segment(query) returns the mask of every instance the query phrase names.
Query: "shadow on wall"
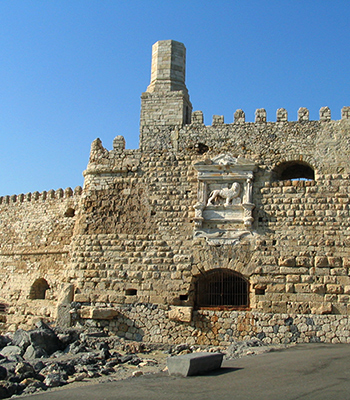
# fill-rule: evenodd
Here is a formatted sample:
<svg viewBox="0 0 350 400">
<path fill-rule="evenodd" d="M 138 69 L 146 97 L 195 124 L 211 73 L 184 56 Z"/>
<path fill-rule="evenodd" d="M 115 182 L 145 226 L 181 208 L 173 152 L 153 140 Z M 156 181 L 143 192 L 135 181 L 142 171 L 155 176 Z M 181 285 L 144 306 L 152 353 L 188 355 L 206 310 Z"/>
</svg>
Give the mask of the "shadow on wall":
<svg viewBox="0 0 350 400">
<path fill-rule="evenodd" d="M 272 174 L 272 181 L 297 180 L 315 180 L 315 175 L 314 170 L 312 166 L 306 162 L 298 160 L 289 161 L 283 162 L 278 165 L 273 169 Z"/>
<path fill-rule="evenodd" d="M 47 282 L 44 278 L 40 278 L 36 280 L 35 281 L 31 287 L 29 295 L 29 299 L 33 300 L 38 299 L 45 299 L 45 295 L 47 290 L 50 289 L 50 288 Z"/>
</svg>

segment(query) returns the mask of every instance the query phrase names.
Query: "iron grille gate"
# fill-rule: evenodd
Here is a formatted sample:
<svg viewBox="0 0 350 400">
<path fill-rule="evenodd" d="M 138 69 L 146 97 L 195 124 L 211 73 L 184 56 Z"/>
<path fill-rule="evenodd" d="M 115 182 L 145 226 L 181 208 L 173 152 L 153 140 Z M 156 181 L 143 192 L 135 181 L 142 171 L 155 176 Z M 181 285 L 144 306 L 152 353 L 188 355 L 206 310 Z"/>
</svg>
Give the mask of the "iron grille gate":
<svg viewBox="0 0 350 400">
<path fill-rule="evenodd" d="M 199 278 L 197 282 L 197 306 L 202 307 L 228 306 L 239 307 L 248 307 L 248 295 L 249 291 L 248 289 L 249 285 L 247 281 L 232 271 L 217 269 L 208 272 Z"/>
</svg>

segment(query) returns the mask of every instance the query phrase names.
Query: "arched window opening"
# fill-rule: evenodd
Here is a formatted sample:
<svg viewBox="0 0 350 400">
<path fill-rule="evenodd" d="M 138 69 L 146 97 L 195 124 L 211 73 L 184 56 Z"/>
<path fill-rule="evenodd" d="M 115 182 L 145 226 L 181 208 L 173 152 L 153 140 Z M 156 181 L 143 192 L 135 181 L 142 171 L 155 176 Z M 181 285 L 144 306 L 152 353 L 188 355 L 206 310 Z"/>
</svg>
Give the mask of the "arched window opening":
<svg viewBox="0 0 350 400">
<path fill-rule="evenodd" d="M 234 271 L 223 269 L 215 269 L 205 273 L 198 278 L 196 286 L 196 307 L 204 307 L 245 309 L 249 307 L 249 282 L 242 276 Z"/>
<path fill-rule="evenodd" d="M 314 180 L 315 177 L 314 170 L 310 165 L 305 162 L 301 161 L 290 161 L 279 164 L 275 169 L 274 174 L 274 180 Z"/>
<path fill-rule="evenodd" d="M 35 281 L 31 287 L 29 295 L 29 299 L 45 299 L 45 295 L 47 290 L 50 289 L 50 288 L 46 280 L 42 278 L 40 278 Z"/>
</svg>

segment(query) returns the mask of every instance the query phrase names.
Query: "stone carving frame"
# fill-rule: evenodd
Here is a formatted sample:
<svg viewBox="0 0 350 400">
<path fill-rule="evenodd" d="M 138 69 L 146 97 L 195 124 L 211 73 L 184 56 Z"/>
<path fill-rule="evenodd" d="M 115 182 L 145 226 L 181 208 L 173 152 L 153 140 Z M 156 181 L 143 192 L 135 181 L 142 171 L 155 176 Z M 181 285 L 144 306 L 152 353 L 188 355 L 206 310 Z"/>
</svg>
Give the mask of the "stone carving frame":
<svg viewBox="0 0 350 400">
<path fill-rule="evenodd" d="M 244 236 L 250 234 L 254 219 L 252 215 L 252 211 L 255 207 L 252 196 L 253 182 L 253 177 L 256 166 L 254 162 L 250 160 L 242 158 L 235 158 L 228 154 L 222 154 L 212 159 L 196 163 L 195 162 L 194 167 L 197 171 L 198 175 L 198 197 L 197 202 L 194 206 L 195 213 L 194 222 L 194 237 L 205 237 L 209 244 L 235 244 Z"/>
</svg>

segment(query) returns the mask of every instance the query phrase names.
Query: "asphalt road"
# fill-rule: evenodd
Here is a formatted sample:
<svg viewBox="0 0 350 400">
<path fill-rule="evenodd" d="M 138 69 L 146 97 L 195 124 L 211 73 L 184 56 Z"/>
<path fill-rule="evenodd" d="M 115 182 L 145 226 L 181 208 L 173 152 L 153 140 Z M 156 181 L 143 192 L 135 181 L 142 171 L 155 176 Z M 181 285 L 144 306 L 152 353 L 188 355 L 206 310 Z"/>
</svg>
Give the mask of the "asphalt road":
<svg viewBox="0 0 350 400">
<path fill-rule="evenodd" d="M 350 344 L 305 344 L 284 350 L 267 353 L 224 362 L 222 368 L 215 372 L 201 376 L 183 378 L 169 376 L 165 374 L 143 376 L 126 380 L 95 385 L 88 385 L 75 388 L 64 388 L 49 392 L 45 392 L 24 397 L 29 400 L 42 400 L 46 399 L 55 400 L 142 400 L 212 400 L 238 400 L 242 399 L 255 400 L 280 400 L 313 399 L 341 400 L 350 399 Z"/>
</svg>

